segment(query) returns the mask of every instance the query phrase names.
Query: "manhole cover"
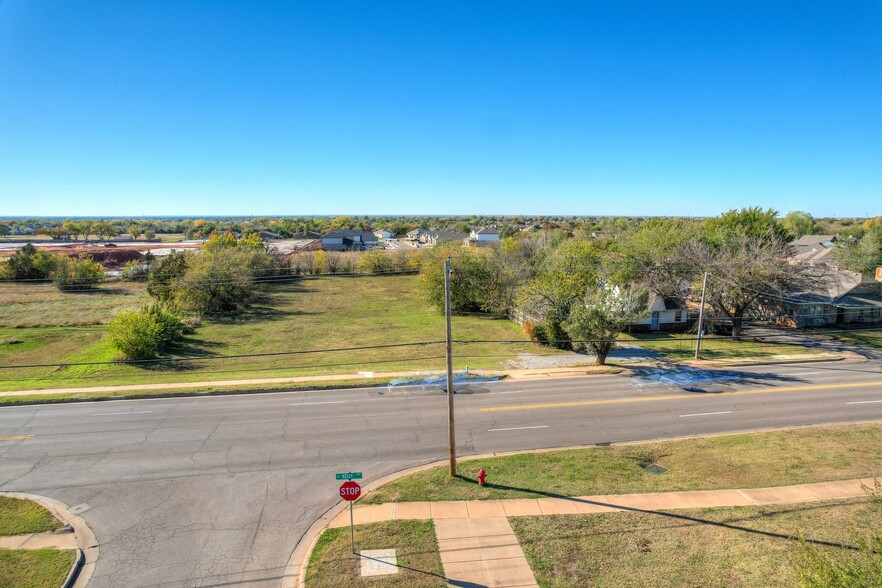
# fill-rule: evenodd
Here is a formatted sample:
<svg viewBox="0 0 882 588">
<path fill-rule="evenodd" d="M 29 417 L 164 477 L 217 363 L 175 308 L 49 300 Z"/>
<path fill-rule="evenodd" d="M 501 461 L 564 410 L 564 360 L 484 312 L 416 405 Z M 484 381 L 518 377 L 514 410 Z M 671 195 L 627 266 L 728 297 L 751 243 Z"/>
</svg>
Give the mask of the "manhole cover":
<svg viewBox="0 0 882 588">
<path fill-rule="evenodd" d="M 649 464 L 643 468 L 650 473 L 655 474 L 660 474 L 664 473 L 668 470 L 663 467 L 656 464 Z"/>
</svg>

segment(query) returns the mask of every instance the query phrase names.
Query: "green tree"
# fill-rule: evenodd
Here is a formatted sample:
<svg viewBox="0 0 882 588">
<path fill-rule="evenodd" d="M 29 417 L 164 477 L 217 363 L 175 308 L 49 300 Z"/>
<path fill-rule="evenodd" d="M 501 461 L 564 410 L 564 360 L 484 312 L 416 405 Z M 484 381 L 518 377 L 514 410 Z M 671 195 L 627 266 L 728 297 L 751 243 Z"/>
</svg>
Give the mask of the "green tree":
<svg viewBox="0 0 882 588">
<path fill-rule="evenodd" d="M 856 236 L 846 236 L 836 241 L 833 252 L 834 258 L 840 266 L 858 272 L 870 275 L 875 274 L 875 268 L 882 266 L 882 216 L 867 222 L 861 227 Z"/>
<path fill-rule="evenodd" d="M 82 290 L 91 289 L 104 280 L 105 274 L 103 266 L 88 257 L 73 258 L 65 256 L 58 256 L 53 278 L 56 285 L 60 290 Z"/>
<path fill-rule="evenodd" d="M 613 275 L 618 283 L 636 282 L 642 284 L 651 292 L 663 297 L 679 299 L 683 298 L 683 286 L 689 283 L 694 273 L 694 264 L 688 253 L 689 244 L 700 238 L 700 231 L 695 222 L 681 219 L 667 218 L 653 218 L 644 221 L 626 231 L 618 241 L 617 248 L 619 252 L 618 262 L 613 269 Z"/>
<path fill-rule="evenodd" d="M 573 346 L 589 349 L 595 356 L 595 364 L 604 365 L 608 356 L 614 347 L 616 338 L 628 325 L 645 317 L 647 313 L 647 294 L 645 290 L 624 290 L 618 287 L 605 284 L 597 288 L 590 290 L 581 301 L 573 306 L 563 326 L 570 339 L 577 341 Z"/>
<path fill-rule="evenodd" d="M 183 276 L 187 267 L 187 255 L 183 252 L 175 252 L 154 262 L 151 266 L 148 277 L 147 290 L 148 294 L 161 302 L 170 302 L 174 299 L 173 281 L 178 278 Z"/>
<path fill-rule="evenodd" d="M 815 222 L 813 217 L 810 213 L 803 211 L 792 211 L 787 214 L 781 222 L 784 227 L 792 237 L 797 238 L 813 233 L 815 230 Z"/>
<path fill-rule="evenodd" d="M 144 233 L 144 238 L 147 240 L 152 240 L 156 238 L 156 232 L 152 229 L 147 229 Z"/>
<path fill-rule="evenodd" d="M 140 226 L 136 224 L 131 224 L 126 228 L 127 233 L 132 236 L 133 239 L 138 239 L 143 232 Z"/>
<path fill-rule="evenodd" d="M 738 210 L 731 210 L 715 218 L 709 219 L 705 224 L 706 238 L 709 244 L 718 247 L 723 247 L 744 237 L 761 240 L 765 242 L 786 243 L 792 240 L 792 237 L 777 217 L 778 213 L 772 209 L 763 210 L 759 207 L 751 207 Z"/>
<path fill-rule="evenodd" d="M 380 251 L 369 251 L 362 254 L 358 260 L 356 266 L 359 271 L 370 274 L 379 274 L 388 273 L 394 269 L 395 263 L 392 257 Z"/>
<path fill-rule="evenodd" d="M 8 272 L 12 279 L 21 280 L 39 280 L 48 279 L 54 270 L 56 265 L 56 256 L 44 251 L 38 251 L 36 247 L 30 243 L 26 243 L 23 247 L 19 248 L 15 254 L 8 259 L 7 264 Z"/>
<path fill-rule="evenodd" d="M 122 353 L 128 360 L 138 360 L 154 358 L 159 353 L 179 339 L 184 329 L 184 324 L 178 316 L 157 304 L 144 307 L 140 310 L 124 310 L 119 313 L 108 323 L 107 330 L 109 339 L 113 347 Z"/>
</svg>

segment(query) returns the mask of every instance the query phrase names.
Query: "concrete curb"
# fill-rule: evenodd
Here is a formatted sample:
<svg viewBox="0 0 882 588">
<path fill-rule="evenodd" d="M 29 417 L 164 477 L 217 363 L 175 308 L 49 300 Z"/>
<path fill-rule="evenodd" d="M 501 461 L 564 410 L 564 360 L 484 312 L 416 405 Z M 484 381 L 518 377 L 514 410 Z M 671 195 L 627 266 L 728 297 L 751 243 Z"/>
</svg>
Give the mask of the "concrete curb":
<svg viewBox="0 0 882 588">
<path fill-rule="evenodd" d="M 752 366 L 775 365 L 797 364 L 808 363 L 831 362 L 845 361 L 846 358 L 842 356 L 833 356 L 831 357 L 810 358 L 802 359 L 793 359 L 773 361 L 744 361 L 735 360 L 732 362 L 709 360 L 705 360 L 704 363 L 692 361 L 692 363 L 699 365 L 704 365 L 714 367 L 743 367 Z"/>
<path fill-rule="evenodd" d="M 851 421 L 782 427 L 759 428 L 732 432 L 649 439 L 650 440 L 627 441 L 547 448 L 533 450 L 501 452 L 458 457 L 458 464 L 496 457 L 524 454 L 594 448 L 600 446 L 625 446 L 694 439 L 722 437 L 754 433 L 807 429 L 823 427 L 842 427 L 856 425 L 882 424 L 882 420 L 876 419 L 865 421 Z M 299 541 L 286 566 L 285 577 L 295 578 L 297 588 L 304 588 L 309 559 L 321 535 L 328 527 L 331 521 L 348 507 L 347 501 L 341 501 L 329 509 L 311 525 Z M 444 459 L 401 470 L 382 477 L 364 486 L 363 495 L 367 495 L 381 486 L 406 476 L 436 467 L 447 465 L 448 461 Z"/>
<path fill-rule="evenodd" d="M 73 514 L 67 505 L 57 500 L 44 496 L 19 492 L 0 492 L 1 495 L 31 500 L 37 502 L 46 508 L 57 518 L 72 528 L 78 545 L 78 554 L 77 559 L 63 588 L 84 588 L 91 577 L 99 555 L 99 544 L 94 533 L 81 516 Z"/>
<path fill-rule="evenodd" d="M 80 571 L 84 563 L 85 559 L 82 549 L 77 548 L 75 560 L 71 567 L 71 569 L 61 588 L 73 588 Z"/>
</svg>

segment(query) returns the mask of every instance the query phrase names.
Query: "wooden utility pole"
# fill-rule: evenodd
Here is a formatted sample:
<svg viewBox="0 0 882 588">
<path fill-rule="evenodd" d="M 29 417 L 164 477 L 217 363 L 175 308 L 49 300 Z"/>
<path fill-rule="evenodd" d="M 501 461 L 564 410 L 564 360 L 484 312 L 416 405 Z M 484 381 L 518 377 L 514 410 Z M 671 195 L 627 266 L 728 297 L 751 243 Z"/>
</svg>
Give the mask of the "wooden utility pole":
<svg viewBox="0 0 882 588">
<path fill-rule="evenodd" d="M 708 272 L 705 270 L 703 278 L 703 285 L 702 292 L 699 315 L 698 328 L 694 358 L 696 360 L 700 359 L 700 347 L 703 334 L 704 324 L 704 317 L 706 293 L 708 278 Z"/>
<path fill-rule="evenodd" d="M 454 392 L 452 358 L 451 296 L 451 286 L 450 282 L 451 264 L 449 256 L 444 265 L 445 302 L 446 332 L 446 355 L 447 377 L 448 417 L 449 461 L 449 476 L 456 476 L 457 472 L 455 442 L 454 397 Z"/>
</svg>

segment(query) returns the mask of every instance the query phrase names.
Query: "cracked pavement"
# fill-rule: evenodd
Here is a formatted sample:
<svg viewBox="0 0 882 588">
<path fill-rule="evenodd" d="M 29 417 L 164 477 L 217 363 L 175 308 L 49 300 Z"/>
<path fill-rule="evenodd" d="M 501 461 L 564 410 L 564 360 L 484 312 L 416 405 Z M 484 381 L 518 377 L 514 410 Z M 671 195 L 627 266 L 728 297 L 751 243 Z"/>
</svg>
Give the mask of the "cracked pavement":
<svg viewBox="0 0 882 588">
<path fill-rule="evenodd" d="M 285 576 L 288 559 L 310 524 L 338 501 L 335 471 L 363 470 L 365 483 L 396 471 L 447 457 L 447 401 L 440 389 L 403 387 L 399 388 L 256 394 L 0 408 L 0 436 L 29 435 L 33 437 L 0 442 L 0 490 L 30 492 L 61 500 L 84 516 L 100 541 L 101 553 L 90 587 L 191 586 L 292 586 L 294 578 Z M 623 375 L 485 383 L 456 397 L 458 452 L 462 455 L 714 433 L 759 428 L 882 418 L 882 402 L 847 406 L 846 400 L 880 399 L 881 363 L 873 361 L 744 368 L 742 380 L 684 398 L 682 389 L 635 390 Z M 537 403 L 583 403 L 598 399 L 615 403 L 492 412 L 480 409 Z M 760 386 L 785 389 L 779 394 L 720 395 L 716 393 Z M 732 411 L 726 418 L 678 418 L 682 412 L 698 412 Z M 820 386 L 810 393 L 787 392 L 785 388 L 808 384 Z M 840 382 L 856 382 L 861 385 L 844 390 L 834 388 Z M 666 400 L 662 402 L 633 402 L 634 398 Z"/>
</svg>

